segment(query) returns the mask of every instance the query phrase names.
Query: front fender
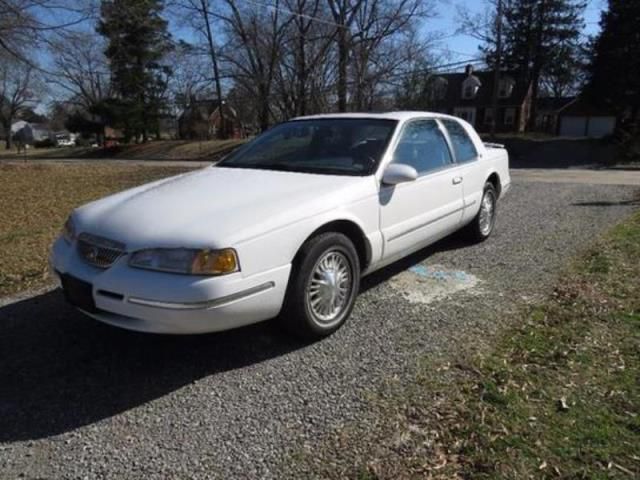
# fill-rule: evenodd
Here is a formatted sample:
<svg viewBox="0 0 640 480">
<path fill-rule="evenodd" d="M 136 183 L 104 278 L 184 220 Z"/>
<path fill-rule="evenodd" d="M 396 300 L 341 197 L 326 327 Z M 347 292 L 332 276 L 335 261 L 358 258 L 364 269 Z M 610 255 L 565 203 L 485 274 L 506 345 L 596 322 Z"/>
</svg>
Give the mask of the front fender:
<svg viewBox="0 0 640 480">
<path fill-rule="evenodd" d="M 305 241 L 316 231 L 328 224 L 338 221 L 347 221 L 353 223 L 363 232 L 371 250 L 371 262 L 377 261 L 380 257 L 382 252 L 382 240 L 379 228 L 379 204 L 377 195 L 363 199 L 346 207 L 328 210 L 266 233 L 255 238 L 239 243 L 236 247 L 240 261 L 243 275 L 247 276 L 284 265 L 290 264 Z"/>
</svg>

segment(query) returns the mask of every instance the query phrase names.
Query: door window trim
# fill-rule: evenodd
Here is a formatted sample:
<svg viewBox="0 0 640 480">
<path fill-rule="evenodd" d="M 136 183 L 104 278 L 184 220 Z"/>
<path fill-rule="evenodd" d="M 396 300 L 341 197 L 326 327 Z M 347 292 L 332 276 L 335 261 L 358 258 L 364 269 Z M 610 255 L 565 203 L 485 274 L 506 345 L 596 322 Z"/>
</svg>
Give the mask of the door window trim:
<svg viewBox="0 0 640 480">
<path fill-rule="evenodd" d="M 418 172 L 418 176 L 416 180 L 419 180 L 430 175 L 442 172 L 458 165 L 456 161 L 454 152 L 446 131 L 440 122 L 438 117 L 417 117 L 406 121 L 399 131 L 398 136 L 391 150 L 391 160 L 382 168 L 385 168 L 394 163 L 394 156 L 407 127 L 416 122 L 433 121 L 442 135 L 450 155 L 450 162 L 448 165 L 444 165 L 436 169 L 426 171 L 422 173 Z"/>
<path fill-rule="evenodd" d="M 441 125 L 441 126 L 448 141 L 450 149 L 453 153 L 452 157 L 456 165 L 463 165 L 470 164 L 479 160 L 480 154 L 476 146 L 471 137 L 468 133 L 466 128 L 458 119 L 452 118 L 445 118 L 439 117 L 437 119 Z M 474 157 L 468 160 L 463 162 L 459 162 L 453 144 L 451 137 L 448 130 L 444 124 L 444 121 L 456 122 L 463 130 L 471 142 L 476 153 Z"/>
</svg>

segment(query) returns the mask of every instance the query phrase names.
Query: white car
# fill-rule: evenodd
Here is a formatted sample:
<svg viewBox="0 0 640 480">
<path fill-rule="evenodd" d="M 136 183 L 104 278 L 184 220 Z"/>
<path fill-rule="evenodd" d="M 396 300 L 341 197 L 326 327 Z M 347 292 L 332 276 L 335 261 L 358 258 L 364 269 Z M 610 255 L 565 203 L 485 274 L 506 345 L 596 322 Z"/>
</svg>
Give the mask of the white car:
<svg viewBox="0 0 640 480">
<path fill-rule="evenodd" d="M 57 142 L 56 141 L 58 147 L 74 147 L 75 145 L 75 141 L 70 139 L 58 139 Z"/>
<path fill-rule="evenodd" d="M 121 192 L 80 207 L 71 214 L 52 248 L 50 264 L 59 276 L 67 299 L 88 315 L 112 325 L 138 331 L 178 334 L 200 333 L 225 330 L 277 317 L 290 330 L 306 337 L 324 337 L 339 328 L 351 313 L 361 277 L 465 227 L 476 241 L 488 238 L 494 227 L 497 201 L 510 187 L 507 151 L 497 145 L 484 145 L 469 123 L 446 115 L 418 112 L 398 112 L 381 114 L 343 114 L 302 117 L 276 126 L 213 166 Z"/>
</svg>

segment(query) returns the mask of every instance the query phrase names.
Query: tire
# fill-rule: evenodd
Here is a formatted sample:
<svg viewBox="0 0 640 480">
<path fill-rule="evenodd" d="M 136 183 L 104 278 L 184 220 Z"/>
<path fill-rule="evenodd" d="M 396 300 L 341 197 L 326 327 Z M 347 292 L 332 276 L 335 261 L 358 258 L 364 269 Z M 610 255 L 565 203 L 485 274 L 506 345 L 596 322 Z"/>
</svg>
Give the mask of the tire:
<svg viewBox="0 0 640 480">
<path fill-rule="evenodd" d="M 466 234 L 472 241 L 479 242 L 485 241 L 490 236 L 494 229 L 497 210 L 497 193 L 492 183 L 488 182 L 484 185 L 483 194 L 480 204 L 480 208 L 476 216 L 466 228 Z M 490 212 L 487 211 L 490 204 Z M 488 220 L 486 215 L 489 215 Z"/>
<path fill-rule="evenodd" d="M 344 234 L 333 232 L 318 234 L 303 245 L 294 262 L 282 310 L 278 318 L 280 324 L 289 332 L 306 340 L 317 339 L 330 335 L 342 326 L 351 313 L 359 289 L 360 279 L 360 264 L 357 252 L 352 242 Z"/>
</svg>

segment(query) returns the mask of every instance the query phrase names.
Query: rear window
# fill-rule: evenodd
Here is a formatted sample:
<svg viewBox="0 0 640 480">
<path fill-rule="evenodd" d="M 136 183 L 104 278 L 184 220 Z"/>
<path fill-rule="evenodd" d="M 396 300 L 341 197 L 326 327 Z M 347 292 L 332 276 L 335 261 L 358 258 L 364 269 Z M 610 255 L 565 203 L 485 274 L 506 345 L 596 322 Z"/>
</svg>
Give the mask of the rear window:
<svg viewBox="0 0 640 480">
<path fill-rule="evenodd" d="M 454 151 L 457 163 L 463 163 L 472 161 L 476 159 L 478 155 L 478 153 L 473 142 L 462 125 L 458 122 L 453 120 L 442 120 L 449 134 Z"/>
</svg>

